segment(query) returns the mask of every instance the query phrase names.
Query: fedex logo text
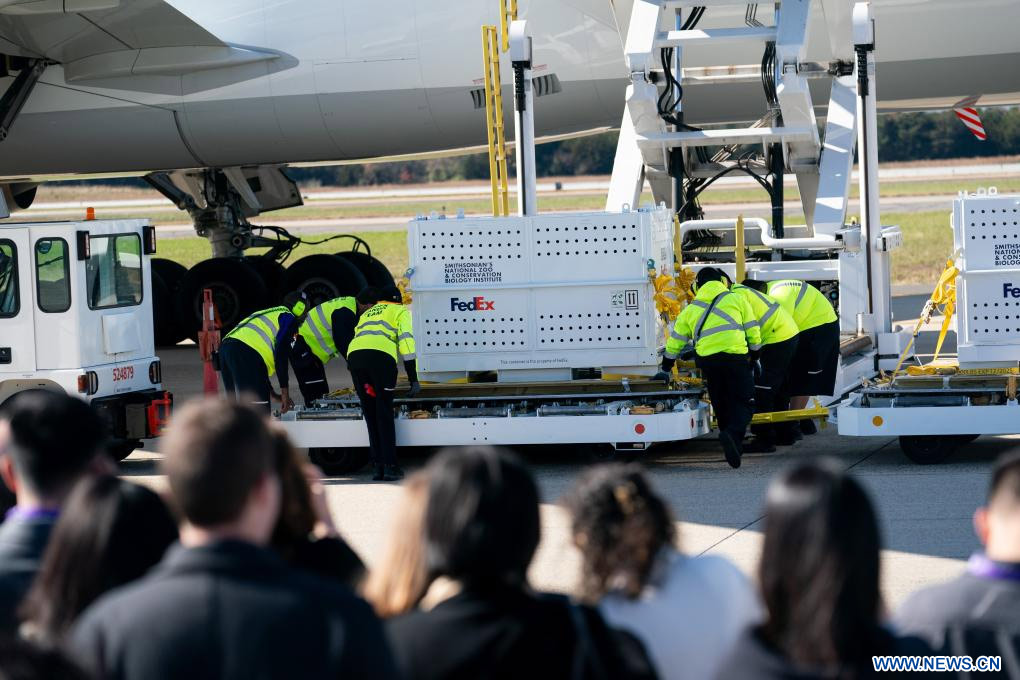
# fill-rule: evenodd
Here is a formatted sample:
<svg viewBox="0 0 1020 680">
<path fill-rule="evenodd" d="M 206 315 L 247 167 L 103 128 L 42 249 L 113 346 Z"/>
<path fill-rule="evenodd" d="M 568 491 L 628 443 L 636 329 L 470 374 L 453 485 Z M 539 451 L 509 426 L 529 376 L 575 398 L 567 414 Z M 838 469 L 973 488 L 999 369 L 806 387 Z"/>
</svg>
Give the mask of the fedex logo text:
<svg viewBox="0 0 1020 680">
<path fill-rule="evenodd" d="M 1011 297 L 1016 298 L 1020 298 L 1020 288 L 1013 287 L 1012 283 L 1003 283 L 1003 297 L 1006 298 Z"/>
<path fill-rule="evenodd" d="M 462 301 L 458 298 L 451 298 L 450 303 L 450 311 L 494 311 L 494 301 L 487 301 L 482 296 L 477 296 L 468 301 Z"/>
</svg>

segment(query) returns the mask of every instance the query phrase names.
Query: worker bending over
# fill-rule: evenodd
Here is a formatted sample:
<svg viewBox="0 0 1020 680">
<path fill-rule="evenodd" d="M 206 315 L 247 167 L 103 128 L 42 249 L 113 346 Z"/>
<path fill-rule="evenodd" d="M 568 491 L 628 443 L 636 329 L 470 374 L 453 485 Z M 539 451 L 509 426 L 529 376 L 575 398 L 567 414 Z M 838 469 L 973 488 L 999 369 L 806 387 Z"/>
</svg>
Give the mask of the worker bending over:
<svg viewBox="0 0 1020 680">
<path fill-rule="evenodd" d="M 361 315 L 348 349 L 347 361 L 366 422 L 375 470 L 374 480 L 394 481 L 403 477 L 403 470 L 397 465 L 393 403 L 398 371 L 397 367 L 398 355 L 402 357 L 410 386 L 407 396 L 412 397 L 419 393 L 420 387 L 417 379 L 415 344 L 410 310 L 403 305 L 400 290 L 392 286 L 382 290 L 378 300 L 372 300 L 359 293 L 358 302 L 370 305 Z"/>
<path fill-rule="evenodd" d="M 754 377 L 755 399 L 755 413 L 763 413 L 788 410 L 790 406 L 789 383 L 788 376 L 798 343 L 798 328 L 792 316 L 773 298 L 755 288 L 756 282 L 746 279 L 742 284 L 735 285 L 730 289 L 748 302 L 754 317 L 759 323 L 762 347 L 756 364 L 752 366 Z M 794 425 L 790 423 L 752 425 L 751 429 L 756 438 L 743 448 L 745 452 L 773 452 L 776 445 L 792 445 L 796 440 L 792 433 Z"/>
<path fill-rule="evenodd" d="M 349 344 L 353 337 L 358 314 L 357 301 L 352 295 L 328 300 L 312 308 L 300 326 L 291 351 L 291 362 L 306 406 L 327 394 L 329 390 L 325 367 L 334 357 L 342 357 L 346 360 Z"/>
<path fill-rule="evenodd" d="M 728 463 L 734 468 L 740 467 L 743 450 L 742 441 L 754 412 L 754 386 L 748 352 L 758 353 L 762 345 L 759 325 L 748 303 L 743 297 L 727 290 L 725 273 L 709 266 L 699 271 L 694 287 L 695 299 L 682 310 L 667 341 L 661 369 L 668 374 L 672 369 L 676 360 L 689 344 L 694 347 L 696 364 L 705 380 L 720 431 L 719 440 Z"/>
<path fill-rule="evenodd" d="M 794 280 L 769 281 L 765 292 L 776 300 L 791 314 L 799 329 L 799 339 L 790 377 L 791 408 L 796 409 L 806 408 L 809 396 L 817 395 L 832 395 L 835 390 L 836 373 L 839 360 L 840 333 L 838 317 L 829 299 L 815 287 L 804 281 Z M 805 434 L 814 434 L 817 430 L 813 420 L 808 419 L 800 421 L 800 430 Z"/>
<path fill-rule="evenodd" d="M 293 292 L 285 296 L 283 305 L 256 312 L 239 322 L 225 337 L 218 352 L 221 373 L 228 398 L 238 399 L 243 395 L 254 396 L 254 404 L 269 413 L 272 392 L 269 379 L 276 372 L 280 388 L 281 412 L 285 413 L 295 406 L 289 395 L 289 375 L 288 366 L 292 339 L 304 317 L 306 309 L 306 298 L 303 293 Z"/>
</svg>

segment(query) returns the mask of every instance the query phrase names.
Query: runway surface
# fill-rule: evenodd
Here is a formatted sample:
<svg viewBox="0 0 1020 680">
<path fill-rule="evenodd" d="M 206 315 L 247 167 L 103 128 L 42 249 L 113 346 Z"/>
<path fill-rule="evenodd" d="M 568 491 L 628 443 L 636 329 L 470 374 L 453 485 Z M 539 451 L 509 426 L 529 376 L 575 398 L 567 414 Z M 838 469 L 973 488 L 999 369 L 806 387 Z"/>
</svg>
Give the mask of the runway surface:
<svg viewBox="0 0 1020 680">
<path fill-rule="evenodd" d="M 924 468 L 907 461 L 893 438 L 858 439 L 838 436 L 833 427 L 775 454 L 749 455 L 740 470 L 729 469 L 712 437 L 652 449 L 643 461 L 657 489 L 668 499 L 677 517 L 682 548 L 692 554 L 713 553 L 727 556 L 752 577 L 756 569 L 763 529 L 762 505 L 767 482 L 776 471 L 795 461 L 824 454 L 835 457 L 865 484 L 879 510 L 884 541 L 883 586 L 887 606 L 893 608 L 919 586 L 947 580 L 960 573 L 969 554 L 979 547 L 971 529 L 972 512 L 982 501 L 989 469 L 996 456 L 1020 445 L 1015 437 L 983 437 L 957 453 L 944 464 Z M 535 586 L 571 593 L 577 584 L 579 559 L 569 540 L 569 519 L 557 503 L 590 460 L 585 451 L 561 446 L 522 451 L 532 466 L 542 491 L 542 542 L 531 572 Z M 341 530 L 370 565 L 380 555 L 400 492 L 398 485 L 370 482 L 364 473 L 350 477 L 333 477 L 325 479 L 330 505 Z M 176 394 L 179 403 L 200 393 L 202 373 L 194 345 L 161 350 L 165 385 Z M 164 483 L 158 472 L 158 453 L 139 450 L 123 463 L 124 475 L 159 486 Z M 895 318 L 912 327 L 926 296 L 895 298 Z M 401 452 L 403 462 L 410 471 L 426 463 L 429 452 Z M 350 383 L 341 362 L 332 362 L 329 372 L 333 387 Z M 936 330 L 925 330 L 919 339 L 920 352 L 931 352 Z"/>
</svg>

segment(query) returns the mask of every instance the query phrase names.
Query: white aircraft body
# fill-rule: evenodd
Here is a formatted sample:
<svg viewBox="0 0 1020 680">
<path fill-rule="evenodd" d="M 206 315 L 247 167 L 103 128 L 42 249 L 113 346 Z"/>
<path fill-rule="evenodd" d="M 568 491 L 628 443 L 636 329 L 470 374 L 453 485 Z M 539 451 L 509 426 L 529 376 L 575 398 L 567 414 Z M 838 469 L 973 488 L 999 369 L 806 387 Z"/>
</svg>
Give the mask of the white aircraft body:
<svg viewBox="0 0 1020 680">
<path fill-rule="evenodd" d="M 496 0 L 214 0 L 0 0 L 0 53 L 51 59 L 0 149 L 0 177 L 8 178 L 338 161 L 442 151 L 484 145 L 480 25 L 498 22 Z M 877 28 L 878 90 L 882 110 L 945 109 L 967 95 L 981 95 L 980 105 L 1020 104 L 1020 1 L 1003 0 L 873 0 Z M 539 136 L 566 135 L 619 125 L 627 80 L 621 41 L 633 0 L 521 0 L 520 13 L 535 34 L 536 123 Z M 695 85 L 686 86 L 685 121 L 694 125 L 752 120 L 762 115 L 760 87 L 754 84 L 715 85 L 707 92 Z M 760 45 L 729 47 L 724 59 L 694 50 L 684 56 L 685 64 L 714 63 L 755 64 L 761 60 Z M 742 7 L 709 7 L 699 28 L 739 24 Z M 812 32 L 808 58 L 823 63 L 828 57 L 828 38 L 820 23 Z M 503 86 L 511 83 L 508 60 L 504 59 Z"/>
</svg>

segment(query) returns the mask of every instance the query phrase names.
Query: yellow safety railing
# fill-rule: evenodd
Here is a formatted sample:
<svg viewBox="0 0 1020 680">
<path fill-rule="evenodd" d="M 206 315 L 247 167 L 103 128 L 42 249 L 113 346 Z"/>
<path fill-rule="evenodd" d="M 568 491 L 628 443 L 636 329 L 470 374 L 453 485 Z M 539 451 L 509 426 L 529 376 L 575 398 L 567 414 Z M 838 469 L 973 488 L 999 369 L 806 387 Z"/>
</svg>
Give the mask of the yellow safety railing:
<svg viewBox="0 0 1020 680">
<path fill-rule="evenodd" d="M 500 26 L 502 47 L 502 51 L 505 52 L 509 50 L 509 24 L 517 19 L 517 0 L 500 0 Z"/>
<path fill-rule="evenodd" d="M 510 215 L 507 167 L 507 158 L 500 75 L 499 42 L 496 26 L 488 25 L 482 27 L 483 61 L 486 123 L 487 129 L 493 216 L 506 216 Z M 502 23 L 506 24 L 504 12 Z"/>
</svg>

